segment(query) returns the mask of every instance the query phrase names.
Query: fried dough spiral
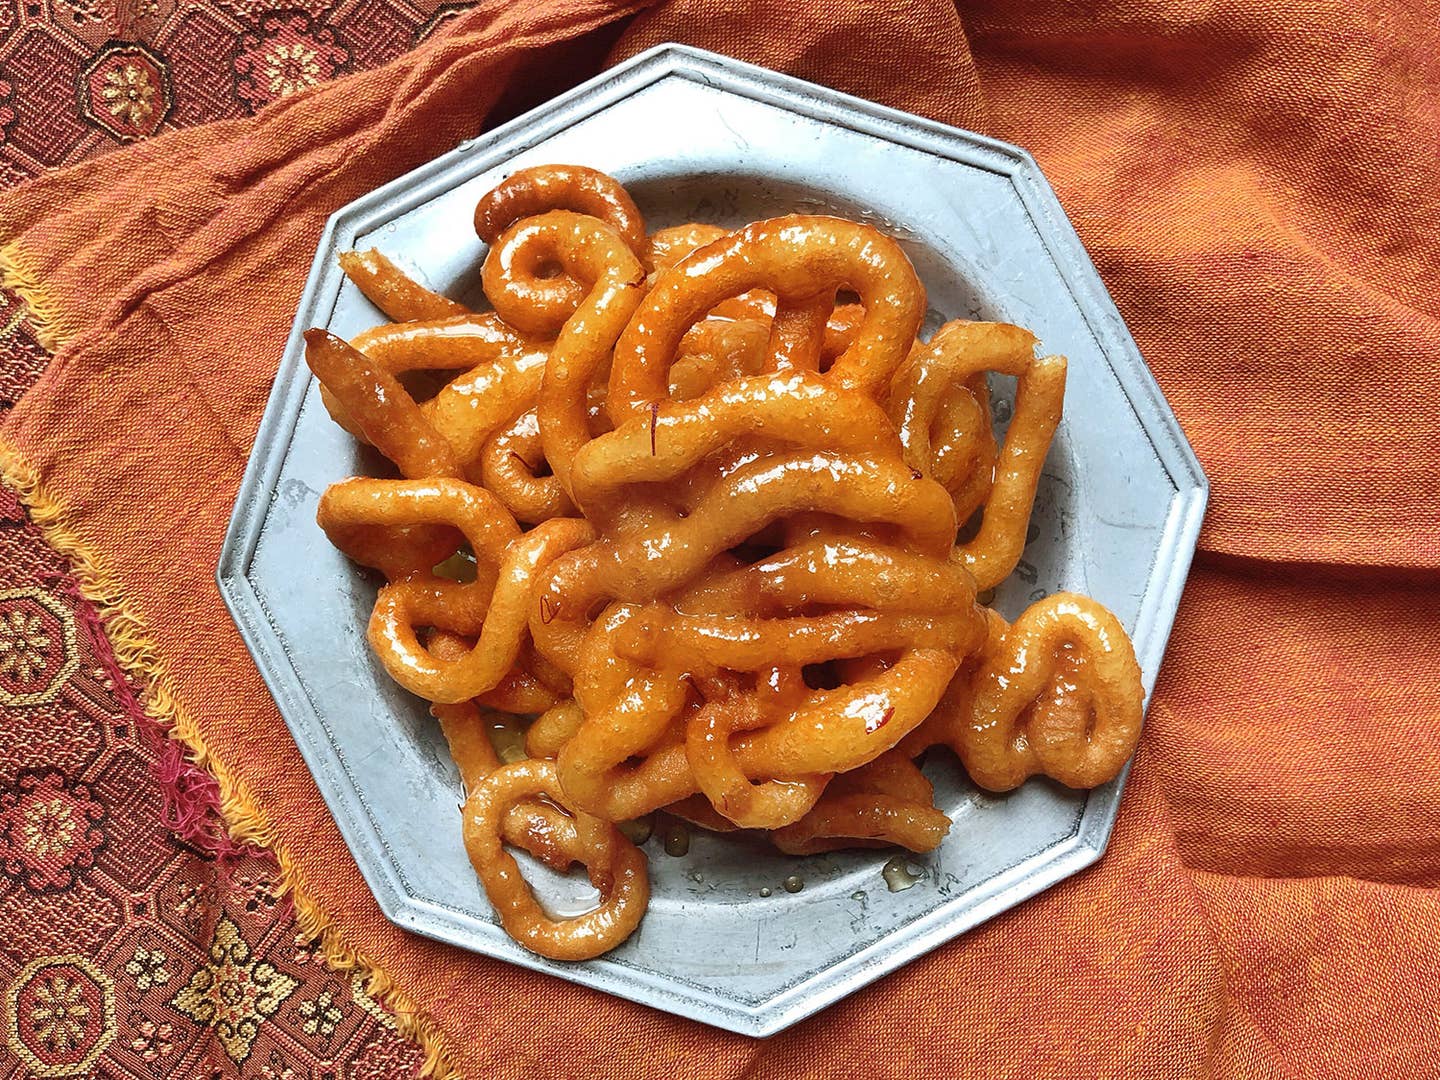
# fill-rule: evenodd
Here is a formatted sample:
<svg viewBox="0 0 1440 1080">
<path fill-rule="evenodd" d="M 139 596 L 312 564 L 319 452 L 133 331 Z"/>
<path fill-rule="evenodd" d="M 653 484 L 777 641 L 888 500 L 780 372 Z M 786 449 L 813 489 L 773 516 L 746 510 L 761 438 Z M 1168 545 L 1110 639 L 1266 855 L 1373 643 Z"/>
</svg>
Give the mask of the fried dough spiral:
<svg viewBox="0 0 1440 1080">
<path fill-rule="evenodd" d="M 834 217 L 792 215 L 729 230 L 693 222 L 648 233 L 640 210 L 618 181 L 583 166 L 545 166 L 517 171 L 479 200 L 474 227 L 488 246 L 480 280 L 494 312 L 474 313 L 411 279 L 381 252 L 346 253 L 341 268 L 393 322 L 344 341 L 320 328 L 306 332 L 306 356 L 334 420 L 392 461 L 401 479 L 349 478 L 323 493 L 316 519 L 338 549 L 384 575 L 367 630 L 375 656 L 397 683 L 432 703 L 466 788 L 462 837 L 506 932 L 552 959 L 587 959 L 617 946 L 637 927 L 649 898 L 645 856 L 616 826 L 661 809 L 715 831 L 759 830 L 792 856 L 856 846 L 935 850 L 952 826 L 913 759 L 934 745 L 952 748 L 976 785 L 1003 792 L 1038 774 L 1080 788 L 1117 775 L 1137 742 L 1145 692 L 1130 643 L 1115 617 L 1088 598 L 1057 592 L 1008 622 L 976 600 L 1010 575 L 1021 557 L 1040 472 L 1063 409 L 1066 360 L 1037 354 L 1036 337 L 1011 324 L 955 321 L 919 341 L 927 296 L 902 247 L 872 227 Z M 506 844 L 561 870 L 582 863 L 602 899 L 590 914 L 557 920 L 539 907 Z M 522 760 L 498 756 L 485 731 L 488 708 L 530 716 Z M 1015 379 L 1014 410 L 1002 440 L 993 433 L 989 374 Z M 441 373 L 427 396 L 414 373 Z"/>
</svg>

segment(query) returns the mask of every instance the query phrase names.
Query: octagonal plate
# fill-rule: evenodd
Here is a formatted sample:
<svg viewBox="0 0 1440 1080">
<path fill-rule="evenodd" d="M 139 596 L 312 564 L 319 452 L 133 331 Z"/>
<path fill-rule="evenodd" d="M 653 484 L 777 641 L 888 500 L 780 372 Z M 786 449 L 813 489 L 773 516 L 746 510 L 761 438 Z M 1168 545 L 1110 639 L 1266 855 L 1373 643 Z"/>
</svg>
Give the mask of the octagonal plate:
<svg viewBox="0 0 1440 1080">
<path fill-rule="evenodd" d="M 583 965 L 553 963 L 522 950 L 499 927 L 464 854 L 457 811 L 461 788 L 441 737 L 422 703 L 394 685 L 371 656 L 364 633 L 377 582 L 332 549 L 313 521 L 318 495 L 328 484 L 376 465 L 328 419 L 302 358 L 301 330 L 319 324 L 347 337 L 383 320 L 335 268 L 338 251 L 375 245 L 456 299 L 478 302 L 482 248 L 469 223 L 477 197 L 517 166 L 576 161 L 610 172 L 628 186 L 654 227 L 693 219 L 732 225 L 791 211 L 832 212 L 872 222 L 902 241 L 930 291 L 930 327 L 949 317 L 996 318 L 1026 326 L 1071 361 L 1064 420 L 1047 462 L 1024 560 L 996 601 L 1012 617 L 1030 600 L 1061 587 L 1091 594 L 1113 610 L 1133 636 L 1148 691 L 1153 685 L 1203 513 L 1207 487 L 1197 462 L 1040 170 L 1025 151 L 696 50 L 665 45 L 343 207 L 327 225 L 242 486 L 216 576 L 227 602 L 367 882 L 389 918 L 411 930 L 729 1029 L 760 1036 L 780 1030 L 1098 859 L 1112 828 L 1124 778 L 1085 794 L 1037 779 L 998 799 L 975 790 L 949 755 L 934 753 L 924 767 L 955 827 L 937 853 L 912 860 L 921 880 L 907 891 L 889 892 L 879 870 L 889 853 L 855 852 L 793 860 L 745 838 L 696 835 L 687 856 L 673 859 L 648 842 L 654 899 L 640 930 L 618 950 Z M 557 905 L 574 883 L 549 875 L 539 887 Z M 997 420 L 1003 425 L 1009 388 L 997 380 Z M 798 894 L 779 887 L 793 873 L 805 881 Z"/>
</svg>

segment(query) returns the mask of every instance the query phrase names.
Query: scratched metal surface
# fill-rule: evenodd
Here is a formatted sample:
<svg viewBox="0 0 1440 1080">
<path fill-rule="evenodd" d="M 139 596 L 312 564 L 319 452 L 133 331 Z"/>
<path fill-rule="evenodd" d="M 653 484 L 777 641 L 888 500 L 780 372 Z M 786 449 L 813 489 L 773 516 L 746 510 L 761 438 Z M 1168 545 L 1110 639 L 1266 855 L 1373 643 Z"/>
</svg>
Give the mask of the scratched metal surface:
<svg viewBox="0 0 1440 1080">
<path fill-rule="evenodd" d="M 1024 561 L 996 601 L 1012 617 L 1031 599 L 1062 587 L 1091 594 L 1113 609 L 1134 637 L 1148 688 L 1152 687 L 1198 531 L 1207 488 L 1198 464 L 1044 178 L 1025 152 L 698 51 L 663 46 L 342 209 L 325 231 L 216 571 L 222 591 L 369 885 L 391 919 L 418 932 L 735 1031 L 762 1036 L 780 1030 L 1099 858 L 1110 833 L 1125 778 L 1086 794 L 1036 780 L 1002 799 L 978 793 L 949 756 L 935 751 L 925 767 L 955 828 L 937 853 L 912 860 L 922 880 L 892 894 L 879 873 L 889 853 L 861 852 L 792 859 L 751 840 L 696 834 L 686 857 L 668 857 L 657 837 L 648 843 L 654 898 L 641 928 L 624 946 L 599 960 L 566 966 L 519 949 L 499 928 L 461 848 L 457 775 L 424 705 L 389 682 L 363 639 L 376 582 L 333 550 L 313 522 L 316 502 L 325 485 L 375 465 L 328 419 L 304 366 L 299 331 L 320 324 L 346 337 L 383 320 L 334 268 L 337 251 L 375 245 L 451 296 L 476 301 L 482 248 L 469 223 L 476 198 L 516 166 L 559 161 L 585 163 L 612 173 L 629 186 L 654 227 L 692 219 L 735 225 L 783 212 L 824 210 L 872 221 L 902 241 L 929 290 L 932 324 L 947 316 L 997 318 L 1022 324 L 1071 361 L 1065 418 L 1047 463 Z M 559 905 L 577 884 L 539 874 L 541 891 Z M 997 419 L 1003 427 L 1010 388 L 997 380 Z M 780 887 L 794 873 L 805 881 L 799 894 Z"/>
</svg>

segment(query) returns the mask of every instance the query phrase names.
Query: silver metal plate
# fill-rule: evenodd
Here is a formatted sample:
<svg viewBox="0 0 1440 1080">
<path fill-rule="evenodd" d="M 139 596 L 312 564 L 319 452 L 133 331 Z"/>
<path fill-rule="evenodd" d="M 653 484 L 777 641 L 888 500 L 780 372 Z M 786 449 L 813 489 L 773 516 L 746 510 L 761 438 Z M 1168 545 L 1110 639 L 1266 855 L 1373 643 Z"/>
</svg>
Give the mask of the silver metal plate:
<svg viewBox="0 0 1440 1080">
<path fill-rule="evenodd" d="M 734 1031 L 762 1036 L 782 1029 L 1095 861 L 1105 849 L 1124 778 L 1085 794 L 1037 780 L 1000 799 L 977 792 L 950 756 L 934 753 L 925 766 L 955 827 L 937 853 L 912 860 L 924 876 L 914 887 L 892 894 L 879 873 L 890 853 L 860 852 L 793 860 L 755 841 L 699 834 L 685 857 L 671 858 L 649 841 L 653 899 L 641 928 L 625 945 L 596 962 L 554 963 L 524 951 L 501 931 L 461 847 L 457 774 L 425 706 L 390 682 L 364 641 L 376 583 L 332 548 L 313 521 L 317 500 L 326 485 L 375 466 L 327 416 L 303 361 L 300 331 L 315 324 L 347 337 L 383 319 L 337 271 L 336 254 L 352 247 L 376 246 L 455 298 L 478 302 L 482 248 L 470 225 L 476 199 L 517 166 L 554 162 L 585 163 L 617 176 L 636 197 L 653 227 L 696 219 L 734 226 L 784 212 L 831 212 L 872 222 L 902 241 L 930 291 L 931 318 L 988 317 L 1024 325 L 1071 362 L 1064 420 L 1046 466 L 1024 560 L 996 601 L 1011 617 L 1033 598 L 1063 587 L 1092 595 L 1112 609 L 1133 636 L 1148 691 L 1153 685 L 1203 515 L 1207 487 L 1198 463 L 1048 184 L 1025 151 L 697 50 L 665 45 L 648 53 L 339 210 L 326 227 L 237 503 L 216 576 L 227 602 L 367 882 L 386 915 L 405 928 Z M 792 873 L 805 881 L 799 894 L 780 887 Z M 1007 388 L 997 382 L 1002 420 Z"/>
</svg>

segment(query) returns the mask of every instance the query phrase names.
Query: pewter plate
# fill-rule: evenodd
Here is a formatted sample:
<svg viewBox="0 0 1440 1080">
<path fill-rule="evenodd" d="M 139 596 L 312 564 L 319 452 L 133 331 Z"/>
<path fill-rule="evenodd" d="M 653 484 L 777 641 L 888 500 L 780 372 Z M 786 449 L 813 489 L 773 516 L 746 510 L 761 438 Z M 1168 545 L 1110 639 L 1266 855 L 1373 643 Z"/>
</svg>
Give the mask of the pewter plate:
<svg viewBox="0 0 1440 1080">
<path fill-rule="evenodd" d="M 977 792 L 950 757 L 934 751 L 924 767 L 955 827 L 937 853 L 911 861 L 922 877 L 911 889 L 891 893 L 879 872 L 889 853 L 859 852 L 793 860 L 748 840 L 697 834 L 686 857 L 670 857 L 651 839 L 652 905 L 637 934 L 606 957 L 579 965 L 551 962 L 520 949 L 498 926 L 461 846 L 457 774 L 425 706 L 389 681 L 364 642 L 376 582 L 332 549 L 313 521 L 319 493 L 330 483 L 375 466 L 326 415 L 302 358 L 301 330 L 318 324 L 346 337 L 383 320 L 336 269 L 338 251 L 375 245 L 445 293 L 478 304 L 482 247 L 469 224 L 476 199 L 517 166 L 554 162 L 585 163 L 615 175 L 633 192 L 653 227 L 694 219 L 733 226 L 785 212 L 831 212 L 872 222 L 901 240 L 929 290 L 931 327 L 949 316 L 1000 319 L 1028 327 L 1071 362 L 1064 420 L 1049 456 L 1023 563 L 998 593 L 998 608 L 1012 617 L 1030 600 L 1062 587 L 1093 595 L 1113 610 L 1132 634 L 1149 693 L 1157 673 L 1205 508 L 1206 482 L 1197 461 L 1048 184 L 1025 151 L 701 51 L 663 45 L 342 208 L 325 229 L 238 499 L 217 572 L 219 586 L 367 882 L 386 915 L 407 929 L 734 1031 L 762 1036 L 781 1030 L 1097 860 L 1109 838 L 1125 778 L 1083 794 L 1038 779 L 1000 799 Z M 534 873 L 541 896 L 560 908 L 585 889 L 570 880 Z M 997 381 L 997 418 L 1003 427 L 1011 387 Z M 804 879 L 798 894 L 780 888 L 790 874 Z"/>
</svg>

